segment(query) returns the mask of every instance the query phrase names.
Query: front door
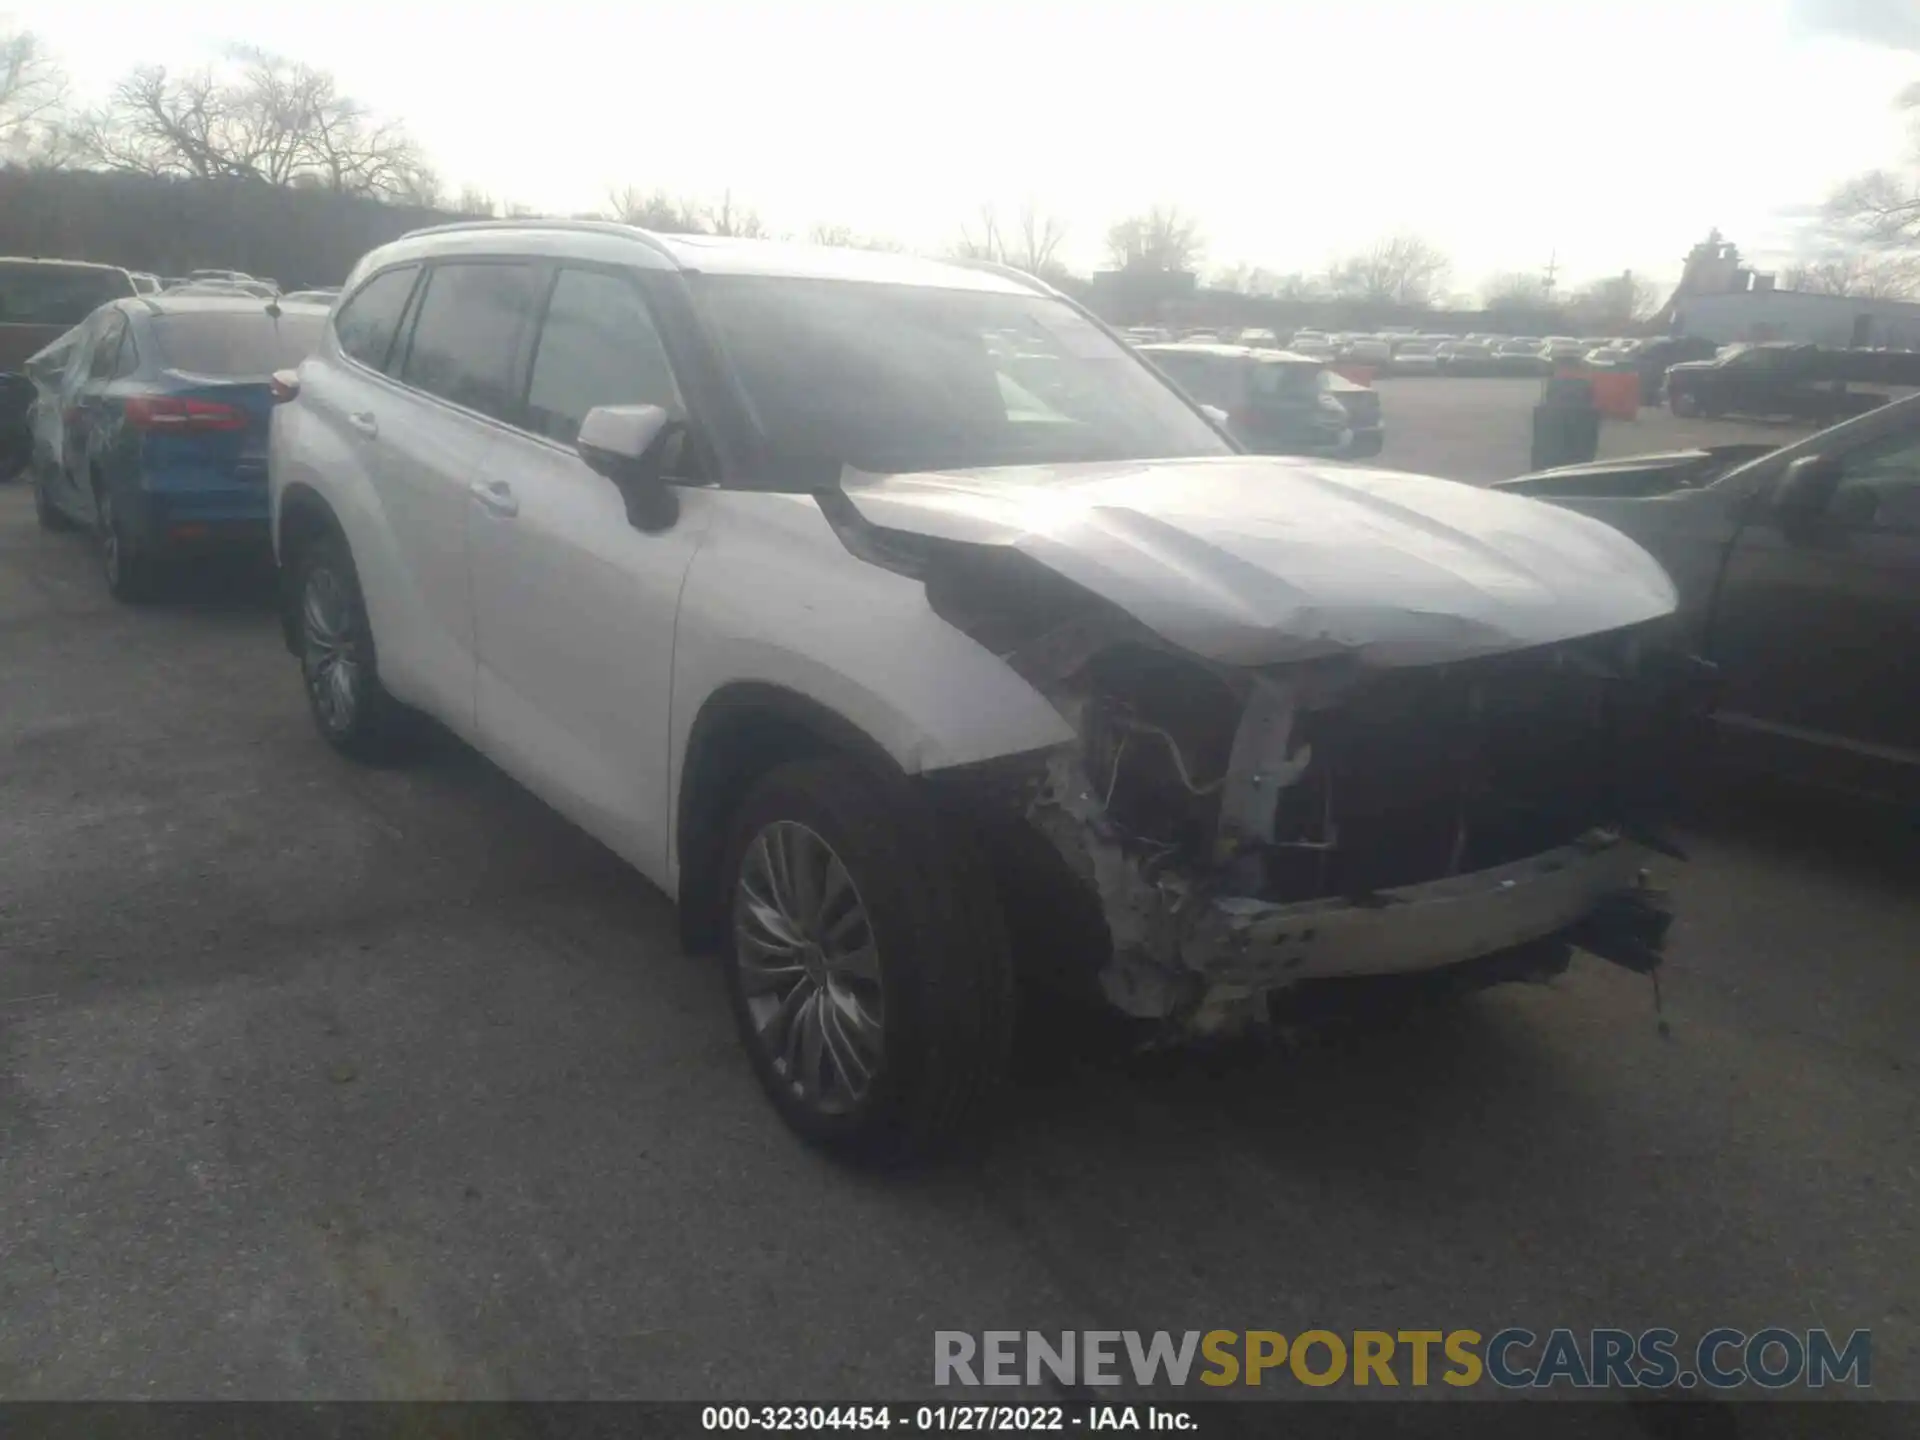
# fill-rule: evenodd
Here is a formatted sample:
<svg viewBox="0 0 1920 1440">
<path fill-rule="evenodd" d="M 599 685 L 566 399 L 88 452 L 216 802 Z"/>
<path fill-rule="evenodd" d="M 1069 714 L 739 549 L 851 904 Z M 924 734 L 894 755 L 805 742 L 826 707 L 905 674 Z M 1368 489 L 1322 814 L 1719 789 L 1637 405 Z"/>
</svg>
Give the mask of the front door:
<svg viewBox="0 0 1920 1440">
<path fill-rule="evenodd" d="M 711 494 L 678 488 L 679 518 L 662 529 L 644 531 L 631 524 L 614 483 L 589 469 L 572 447 L 585 414 L 595 406 L 645 403 L 686 414 L 651 310 L 631 275 L 567 266 L 556 271 L 534 353 L 521 429 L 502 438 L 468 504 L 478 649 L 477 712 L 485 749 L 505 768 L 654 878 L 663 878 L 667 847 L 669 734 L 673 644 L 680 588 L 710 517 Z"/>
<path fill-rule="evenodd" d="M 1828 783 L 1863 791 L 1920 794 L 1920 417 L 1909 416 L 1854 441 L 1838 455 L 1842 479 L 1823 513 L 1804 521 L 1787 521 L 1762 506 L 1742 528 L 1730 553 L 1715 608 L 1710 647 L 1722 670 L 1721 719 L 1733 744 L 1761 759 L 1812 774 Z"/>
</svg>

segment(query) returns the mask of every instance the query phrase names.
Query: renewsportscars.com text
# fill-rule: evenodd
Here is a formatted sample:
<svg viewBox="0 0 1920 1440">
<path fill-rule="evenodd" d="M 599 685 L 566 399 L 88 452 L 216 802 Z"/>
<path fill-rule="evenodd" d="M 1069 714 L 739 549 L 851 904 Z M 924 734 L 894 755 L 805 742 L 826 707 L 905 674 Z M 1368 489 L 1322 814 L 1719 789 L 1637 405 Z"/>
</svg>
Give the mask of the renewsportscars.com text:
<svg viewBox="0 0 1920 1440">
<path fill-rule="evenodd" d="M 1488 1334 L 1473 1330 L 1255 1331 L 934 1332 L 934 1382 L 941 1386 L 1087 1385 L 1250 1386 L 1495 1386 L 1508 1389 L 1760 1388 L 1871 1386 L 1871 1334 L 1857 1329 L 1840 1341 L 1825 1330 L 1715 1328 L 1688 1345 L 1672 1329 L 1553 1329 L 1542 1334 L 1511 1326 Z"/>
</svg>

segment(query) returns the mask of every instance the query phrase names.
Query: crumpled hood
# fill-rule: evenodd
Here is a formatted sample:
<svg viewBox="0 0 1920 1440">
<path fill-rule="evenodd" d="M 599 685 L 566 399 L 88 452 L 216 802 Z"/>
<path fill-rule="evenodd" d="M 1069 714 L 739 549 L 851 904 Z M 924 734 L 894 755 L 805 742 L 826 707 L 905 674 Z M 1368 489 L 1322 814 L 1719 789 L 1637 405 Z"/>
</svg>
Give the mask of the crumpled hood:
<svg viewBox="0 0 1920 1440">
<path fill-rule="evenodd" d="M 879 477 L 848 472 L 843 489 L 863 519 L 884 529 L 981 545 L 1008 545 L 1118 606 L 1174 645 L 1224 664 L 1255 666 L 1348 652 L 1379 666 L 1427 664 L 1547 644 L 1650 620 L 1674 611 L 1677 596 L 1669 577 L 1645 551 L 1606 524 L 1550 505 L 1435 478 L 1277 457 L 1234 456 L 1202 459 L 1021 467 Z"/>
</svg>

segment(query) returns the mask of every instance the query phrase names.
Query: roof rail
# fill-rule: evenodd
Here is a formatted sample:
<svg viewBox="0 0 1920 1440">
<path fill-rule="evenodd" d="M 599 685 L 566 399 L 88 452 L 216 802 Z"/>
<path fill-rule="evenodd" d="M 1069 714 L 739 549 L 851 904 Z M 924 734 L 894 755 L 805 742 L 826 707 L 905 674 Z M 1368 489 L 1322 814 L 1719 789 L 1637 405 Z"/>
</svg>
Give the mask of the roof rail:
<svg viewBox="0 0 1920 1440">
<path fill-rule="evenodd" d="M 618 221 L 523 217 L 519 218 L 457 221 L 405 232 L 400 239 L 475 231 L 562 230 L 615 235 L 641 241 L 670 259 L 673 254 L 664 241 L 654 233 Z"/>
<path fill-rule="evenodd" d="M 955 256 L 942 258 L 948 263 L 997 275 L 1044 294 L 1057 296 L 1061 293 L 1046 282 L 1030 272 L 1003 263 L 985 259 Z"/>
</svg>

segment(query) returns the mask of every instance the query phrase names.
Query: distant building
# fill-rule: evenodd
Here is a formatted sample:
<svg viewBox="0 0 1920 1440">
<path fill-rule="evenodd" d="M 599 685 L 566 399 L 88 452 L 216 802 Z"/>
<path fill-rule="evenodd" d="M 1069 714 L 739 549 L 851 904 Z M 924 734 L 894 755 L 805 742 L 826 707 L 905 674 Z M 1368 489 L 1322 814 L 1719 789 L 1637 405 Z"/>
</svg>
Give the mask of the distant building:
<svg viewBox="0 0 1920 1440">
<path fill-rule="evenodd" d="M 1772 274 L 1757 271 L 1744 264 L 1735 245 L 1724 240 L 1717 229 L 1688 253 L 1680 283 L 1656 320 L 1668 334 L 1706 338 L 1721 343 L 1776 341 L 1844 347 L 1920 348 L 1920 303 L 1817 294 L 1779 289 Z"/>
<path fill-rule="evenodd" d="M 1920 304 L 1905 301 L 1834 296 L 1776 289 L 1681 297 L 1674 305 L 1668 333 L 1702 337 L 1721 343 L 1776 341 L 1843 347 L 1920 349 Z"/>
</svg>

